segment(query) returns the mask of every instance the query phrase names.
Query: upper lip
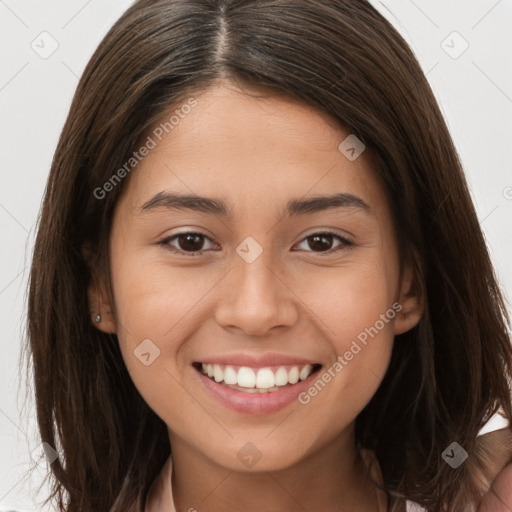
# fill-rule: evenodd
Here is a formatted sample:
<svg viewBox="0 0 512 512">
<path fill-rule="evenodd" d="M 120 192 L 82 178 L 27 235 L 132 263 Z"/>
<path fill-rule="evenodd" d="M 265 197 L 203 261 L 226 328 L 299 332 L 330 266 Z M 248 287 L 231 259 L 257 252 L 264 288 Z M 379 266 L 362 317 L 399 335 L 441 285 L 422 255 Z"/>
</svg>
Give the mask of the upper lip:
<svg viewBox="0 0 512 512">
<path fill-rule="evenodd" d="M 263 355 L 239 354 L 232 354 L 210 357 L 206 357 L 198 361 L 197 363 L 242 366 L 253 367 L 258 368 L 270 366 L 289 365 L 295 365 L 299 366 L 309 364 L 314 365 L 320 363 L 308 359 L 295 357 L 283 354 L 273 353 L 267 353 Z"/>
</svg>

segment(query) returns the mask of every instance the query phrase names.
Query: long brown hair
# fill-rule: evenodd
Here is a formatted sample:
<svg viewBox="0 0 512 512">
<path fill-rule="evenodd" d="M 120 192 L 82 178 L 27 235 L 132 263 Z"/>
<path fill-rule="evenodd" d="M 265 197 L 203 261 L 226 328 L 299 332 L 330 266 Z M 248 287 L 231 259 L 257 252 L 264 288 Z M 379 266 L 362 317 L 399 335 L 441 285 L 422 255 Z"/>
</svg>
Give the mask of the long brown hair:
<svg viewBox="0 0 512 512">
<path fill-rule="evenodd" d="M 123 361 L 116 336 L 100 332 L 92 324 L 87 291 L 95 267 L 108 279 L 108 242 L 113 212 L 129 175 L 99 200 L 96 193 L 129 158 L 142 138 L 166 110 L 225 78 L 243 87 L 289 95 L 326 113 L 362 140 L 389 197 L 403 261 L 414 260 L 426 307 L 420 323 L 409 332 L 396 336 L 390 367 L 376 394 L 355 421 L 357 445 L 375 451 L 393 509 L 409 498 L 434 512 L 472 510 L 492 476 L 486 469 L 494 453 L 476 439 L 479 429 L 500 406 L 509 422 L 512 418 L 510 387 L 512 356 L 509 335 L 510 323 L 454 144 L 429 85 L 411 49 L 390 23 L 365 0 L 140 0 L 130 7 L 103 39 L 82 75 L 54 156 L 40 215 L 29 285 L 27 350 L 33 363 L 38 425 L 42 441 L 60 449 L 61 457 L 51 464 L 52 496 L 61 511 L 80 512 L 143 510 L 148 490 L 171 450 L 165 424 L 146 404 L 134 386 Z M 453 470 L 440 455 L 454 441 L 469 453 L 468 461 Z M 507 451 L 501 462 L 510 460 L 510 438 L 505 439 Z"/>
</svg>

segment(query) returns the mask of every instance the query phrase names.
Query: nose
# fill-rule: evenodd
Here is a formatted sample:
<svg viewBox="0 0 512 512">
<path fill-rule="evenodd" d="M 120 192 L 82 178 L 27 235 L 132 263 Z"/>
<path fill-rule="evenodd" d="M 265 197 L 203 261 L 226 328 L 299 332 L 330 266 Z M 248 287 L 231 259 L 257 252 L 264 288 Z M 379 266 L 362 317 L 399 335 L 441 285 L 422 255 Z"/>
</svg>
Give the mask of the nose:
<svg viewBox="0 0 512 512">
<path fill-rule="evenodd" d="M 270 257 L 270 251 L 264 251 L 255 261 L 248 263 L 236 255 L 234 265 L 224 284 L 223 298 L 219 302 L 215 314 L 217 323 L 225 328 L 240 330 L 251 336 L 263 337 L 272 329 L 291 327 L 297 322 L 298 316 L 297 299 L 286 279 L 287 273 L 277 269 Z"/>
</svg>

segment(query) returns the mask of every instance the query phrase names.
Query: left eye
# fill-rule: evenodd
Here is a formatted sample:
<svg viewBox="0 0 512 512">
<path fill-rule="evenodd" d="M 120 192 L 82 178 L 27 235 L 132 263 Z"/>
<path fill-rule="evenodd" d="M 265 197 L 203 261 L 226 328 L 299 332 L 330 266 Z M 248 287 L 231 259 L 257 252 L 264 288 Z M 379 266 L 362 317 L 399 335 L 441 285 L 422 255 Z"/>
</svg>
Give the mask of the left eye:
<svg viewBox="0 0 512 512">
<path fill-rule="evenodd" d="M 206 250 L 204 246 L 204 241 L 207 240 L 214 246 L 216 246 L 207 235 L 195 232 L 184 232 L 166 238 L 158 243 L 173 252 L 192 256 L 190 255 L 201 254 L 203 250 Z M 337 239 L 341 242 L 335 247 L 347 248 L 353 244 L 350 241 L 343 237 L 335 233 L 329 232 L 318 232 L 305 237 L 298 245 L 306 243 L 313 250 L 308 252 L 326 253 L 335 252 L 336 249 L 333 250 L 333 239 Z M 175 243 L 178 245 L 173 245 Z"/>
<path fill-rule="evenodd" d="M 312 252 L 327 253 L 336 252 L 332 248 L 333 244 L 332 240 L 337 239 L 341 242 L 338 246 L 342 249 L 351 246 L 352 242 L 341 236 L 335 233 L 331 232 L 320 232 L 318 233 L 314 233 L 304 238 L 298 245 L 306 243 L 310 246 L 309 247 L 315 250 L 306 252 Z"/>
</svg>

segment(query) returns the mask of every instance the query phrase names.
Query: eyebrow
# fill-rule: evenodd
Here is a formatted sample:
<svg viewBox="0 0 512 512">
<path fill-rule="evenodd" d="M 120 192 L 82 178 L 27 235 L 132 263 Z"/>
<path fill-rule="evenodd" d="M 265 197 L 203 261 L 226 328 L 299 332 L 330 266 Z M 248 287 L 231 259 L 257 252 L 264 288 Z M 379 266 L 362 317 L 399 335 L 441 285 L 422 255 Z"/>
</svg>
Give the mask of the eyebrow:
<svg viewBox="0 0 512 512">
<path fill-rule="evenodd" d="M 234 207 L 222 200 L 199 196 L 165 192 L 160 192 L 140 206 L 140 213 L 151 211 L 160 208 L 164 208 L 174 210 L 190 210 L 214 215 L 224 217 L 235 217 Z M 302 214 L 313 213 L 335 208 L 341 208 L 356 209 L 368 214 L 372 213 L 370 206 L 361 198 L 352 194 L 346 193 L 338 193 L 327 196 L 316 196 L 305 199 L 293 199 L 288 202 L 285 211 L 285 216 L 294 216 Z"/>
</svg>

